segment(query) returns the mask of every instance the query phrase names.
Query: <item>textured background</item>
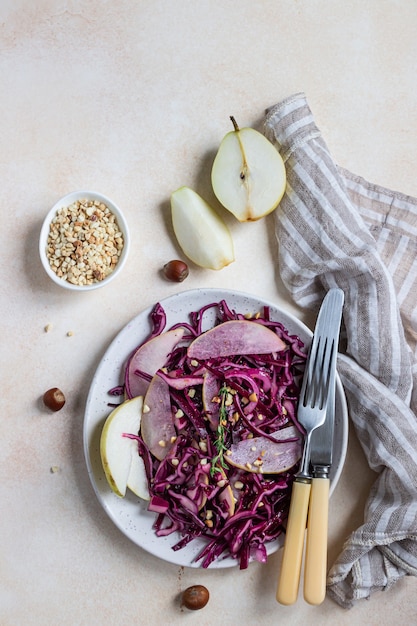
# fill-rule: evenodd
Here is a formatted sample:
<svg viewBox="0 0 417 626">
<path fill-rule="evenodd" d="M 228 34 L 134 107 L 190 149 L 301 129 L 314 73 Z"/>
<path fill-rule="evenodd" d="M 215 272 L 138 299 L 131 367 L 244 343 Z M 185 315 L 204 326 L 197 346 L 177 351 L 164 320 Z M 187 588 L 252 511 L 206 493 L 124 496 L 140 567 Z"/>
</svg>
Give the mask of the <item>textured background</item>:
<svg viewBox="0 0 417 626">
<path fill-rule="evenodd" d="M 241 126 L 262 127 L 265 108 L 298 91 L 304 91 L 336 162 L 374 182 L 417 196 L 415 136 L 416 128 L 417 5 L 414 1 L 298 0 L 261 1 L 179 0 L 57 1 L 3 0 L 0 5 L 0 108 L 1 316 L 2 453 L 0 457 L 1 540 L 0 619 L 1 626 L 182 623 L 199 624 L 305 624 L 320 625 L 416 623 L 417 599 L 415 579 L 408 579 L 346 613 L 329 600 L 315 609 L 300 601 L 296 606 L 284 608 L 273 599 L 281 554 L 273 555 L 266 566 L 251 565 L 246 572 L 184 570 L 158 560 L 131 544 L 113 525 L 97 502 L 87 476 L 82 445 L 83 412 L 90 382 L 102 354 L 117 332 L 139 311 L 177 291 L 205 286 L 237 289 L 270 299 L 297 313 L 278 277 L 272 216 L 253 224 L 239 224 L 222 212 L 232 230 L 237 261 L 218 273 L 191 267 L 190 277 L 180 286 L 165 281 L 159 272 L 166 261 L 181 254 L 173 237 L 169 213 L 169 194 L 182 184 L 192 186 L 221 211 L 210 188 L 210 165 L 223 135 L 231 129 L 228 115 L 234 115 Z M 43 216 L 62 195 L 81 188 L 94 189 L 111 197 L 125 212 L 133 237 L 131 254 L 122 275 L 107 288 L 77 296 L 51 284 L 38 261 L 37 240 Z M 373 479 L 352 434 L 344 473 L 330 506 L 329 557 L 332 561 L 340 551 L 345 537 L 361 523 L 364 504 Z M 178 608 L 177 593 L 193 582 L 207 584 L 212 598 L 203 612 L 183 614 Z M 52 416 L 40 406 L 39 397 L 51 386 L 60 386 L 69 398 L 63 411 Z M 309 314 L 299 313 L 310 324 Z"/>
</svg>

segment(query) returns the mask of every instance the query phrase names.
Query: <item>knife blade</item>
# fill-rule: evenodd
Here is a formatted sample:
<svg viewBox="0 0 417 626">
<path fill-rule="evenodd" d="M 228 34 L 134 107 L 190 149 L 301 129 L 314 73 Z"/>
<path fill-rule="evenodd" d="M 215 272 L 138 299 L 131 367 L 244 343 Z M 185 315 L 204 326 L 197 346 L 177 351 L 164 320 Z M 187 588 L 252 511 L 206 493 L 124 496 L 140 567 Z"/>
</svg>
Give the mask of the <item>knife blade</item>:
<svg viewBox="0 0 417 626">
<path fill-rule="evenodd" d="M 335 389 L 337 350 L 344 299 L 343 292 L 339 289 L 338 300 L 338 308 L 334 311 L 338 319 L 338 331 L 334 338 L 334 344 L 335 348 L 332 357 L 332 366 L 326 417 L 324 424 L 314 431 L 312 438 L 310 459 L 312 476 L 307 531 L 304 585 L 304 597 L 307 602 L 313 605 L 321 604 L 325 598 L 326 590 L 327 561 L 329 487 L 330 483 L 329 472 L 332 464 L 335 409 Z"/>
<path fill-rule="evenodd" d="M 300 409 L 307 410 L 300 400 L 298 415 L 300 423 L 306 427 L 306 433 L 303 456 L 300 469 L 293 483 L 280 576 L 276 596 L 278 602 L 285 605 L 293 604 L 296 600 L 298 593 L 307 517 L 312 479 L 310 472 L 310 435 Z M 303 382 L 303 390 L 306 384 L 314 388 L 318 383 L 318 379 L 323 376 L 323 372 L 317 364 L 317 354 L 330 351 L 330 359 L 331 363 L 330 372 L 325 380 L 332 386 L 332 372 L 334 368 L 334 337 L 339 334 L 340 319 L 339 314 L 341 289 L 331 289 L 324 299 L 318 315 L 314 332 L 307 360 Z M 326 395 L 322 413 L 324 419 L 328 397 Z M 317 421 L 315 426 L 311 429 L 313 433 L 315 428 L 322 424 L 322 421 Z M 333 307 L 337 312 L 334 318 Z"/>
</svg>

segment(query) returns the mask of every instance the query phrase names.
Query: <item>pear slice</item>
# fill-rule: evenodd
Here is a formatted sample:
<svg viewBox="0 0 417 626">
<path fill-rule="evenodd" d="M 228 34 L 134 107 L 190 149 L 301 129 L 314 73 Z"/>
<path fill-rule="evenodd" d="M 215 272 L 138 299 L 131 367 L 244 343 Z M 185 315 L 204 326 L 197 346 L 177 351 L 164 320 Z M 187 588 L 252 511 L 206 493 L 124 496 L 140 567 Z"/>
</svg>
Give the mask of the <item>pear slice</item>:
<svg viewBox="0 0 417 626">
<path fill-rule="evenodd" d="M 124 497 L 128 488 L 141 498 L 147 500 L 149 499 L 148 483 L 144 463 L 138 452 L 137 441 L 126 436 L 130 434 L 136 435 L 139 433 L 143 403 L 143 398 L 139 396 L 134 399 L 125 401 L 111 412 L 105 421 L 100 440 L 100 454 L 105 475 L 111 489 L 120 497 Z"/>
<path fill-rule="evenodd" d="M 141 456 L 138 454 L 132 454 L 132 461 L 127 482 L 127 488 L 140 498 L 144 500 L 149 500 L 150 498 L 148 483 L 144 462 Z M 130 440 L 135 443 L 135 440 Z M 136 453 L 137 451 L 137 445 L 136 447 Z"/>
<path fill-rule="evenodd" d="M 141 423 L 141 434 L 144 442 L 152 454 L 160 461 L 164 459 L 172 447 L 175 440 L 176 434 L 171 407 L 171 401 L 168 383 L 156 373 L 151 382 L 144 400 L 144 408 Z"/>
<path fill-rule="evenodd" d="M 205 505 L 207 501 L 207 487 L 209 483 L 209 479 L 207 474 L 200 472 L 198 475 L 198 480 L 194 481 L 193 479 L 193 485 L 188 489 L 186 494 L 188 498 L 194 502 L 197 506 L 198 510 L 201 510 Z"/>
<path fill-rule="evenodd" d="M 221 357 L 236 355 L 265 354 L 280 352 L 287 347 L 274 331 L 261 324 L 245 320 L 230 320 L 217 325 L 211 329 L 200 335 L 192 341 L 188 347 L 187 352 L 188 357 L 200 360 Z"/>
<path fill-rule="evenodd" d="M 223 504 L 225 513 L 227 511 L 227 517 L 231 517 L 235 511 L 235 499 L 232 488 L 229 483 L 225 485 L 222 489 L 219 495 L 219 499 Z M 227 482 L 227 477 L 223 469 L 217 466 L 215 471 L 220 477 L 220 481 Z"/>
<path fill-rule="evenodd" d="M 228 227 L 221 218 L 205 200 L 189 187 L 183 186 L 171 194 L 171 212 L 174 231 L 179 244 L 186 256 L 199 266 L 215 270 L 221 269 L 234 261 L 234 251 L 233 242 Z"/>
<path fill-rule="evenodd" d="M 140 370 L 152 376 L 164 365 L 169 355 L 175 347 L 181 340 L 184 334 L 184 329 L 179 328 L 162 333 L 154 337 L 139 347 L 129 360 L 127 364 L 125 376 L 125 382 L 128 394 L 131 398 L 145 394 L 149 386 L 149 382 L 135 374 L 135 370 Z"/>
<path fill-rule="evenodd" d="M 217 376 L 208 370 L 203 374 L 202 397 L 202 404 L 208 420 L 213 430 L 215 430 L 218 426 L 219 422 L 220 404 L 214 400 L 218 397 L 221 384 Z"/>
<path fill-rule="evenodd" d="M 223 138 L 212 166 L 211 179 L 213 190 L 220 203 L 236 217 L 240 222 L 253 221 L 257 220 L 272 212 L 278 205 L 285 191 L 286 185 L 286 172 L 284 163 L 279 153 L 273 145 L 264 135 L 252 128 L 239 128 L 234 118 L 230 117 L 235 128 Z"/>
<path fill-rule="evenodd" d="M 289 426 L 271 434 L 276 439 L 276 443 L 265 437 L 260 436 L 240 441 L 232 445 L 225 458 L 229 464 L 241 469 L 249 472 L 275 474 L 283 473 L 292 467 L 300 460 L 302 452 L 302 438 L 300 432 L 293 426 Z"/>
</svg>

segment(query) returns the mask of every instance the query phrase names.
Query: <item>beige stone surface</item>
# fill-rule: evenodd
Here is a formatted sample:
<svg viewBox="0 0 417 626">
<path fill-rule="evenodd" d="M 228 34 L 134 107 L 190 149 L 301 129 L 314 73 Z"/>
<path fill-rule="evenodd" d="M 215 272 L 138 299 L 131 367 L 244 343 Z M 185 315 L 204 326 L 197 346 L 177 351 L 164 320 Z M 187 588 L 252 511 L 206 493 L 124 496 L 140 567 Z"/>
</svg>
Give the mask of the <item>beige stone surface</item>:
<svg viewBox="0 0 417 626">
<path fill-rule="evenodd" d="M 1 323 L 2 452 L 0 456 L 1 541 L 0 624 L 4 626 L 74 626 L 102 624 L 236 624 L 341 626 L 352 623 L 373 626 L 417 623 L 417 580 L 409 578 L 346 611 L 327 599 L 320 607 L 310 607 L 301 598 L 293 607 L 278 606 L 274 597 L 281 554 L 274 554 L 266 565 L 253 564 L 245 571 L 183 569 L 157 559 L 130 542 L 111 522 L 95 497 L 85 466 L 82 432 L 85 402 L 93 375 L 107 345 L 132 317 L 153 303 L 179 291 L 201 287 L 220 287 L 245 291 L 272 300 L 297 313 L 279 280 L 272 216 L 253 224 L 239 224 L 226 216 L 235 242 L 236 262 L 218 273 L 191 266 L 190 276 L 180 285 L 163 280 L 160 271 L 164 263 L 181 254 L 173 237 L 169 213 L 169 194 L 180 185 L 190 185 L 215 204 L 210 185 L 210 165 L 220 141 L 230 128 L 229 115 L 234 115 L 241 125 L 260 127 L 266 108 L 297 91 L 304 91 L 337 163 L 375 182 L 416 196 L 417 4 L 412 0 L 395 1 L 323 0 L 195 0 L 88 0 L 3 0 L 0 4 L 0 97 Z M 106 288 L 79 295 L 59 288 L 48 279 L 38 259 L 38 237 L 43 217 L 59 197 L 78 189 L 94 189 L 112 198 L 124 211 L 132 233 L 132 249 L 123 274 Z M 345 469 L 330 506 L 329 557 L 334 561 L 348 534 L 360 524 L 367 495 L 373 479 L 352 432 Z M 179 608 L 178 593 L 194 582 L 207 585 L 212 599 L 201 613 L 184 613 Z M 62 387 L 68 399 L 63 411 L 48 414 L 39 401 L 46 388 Z"/>
</svg>

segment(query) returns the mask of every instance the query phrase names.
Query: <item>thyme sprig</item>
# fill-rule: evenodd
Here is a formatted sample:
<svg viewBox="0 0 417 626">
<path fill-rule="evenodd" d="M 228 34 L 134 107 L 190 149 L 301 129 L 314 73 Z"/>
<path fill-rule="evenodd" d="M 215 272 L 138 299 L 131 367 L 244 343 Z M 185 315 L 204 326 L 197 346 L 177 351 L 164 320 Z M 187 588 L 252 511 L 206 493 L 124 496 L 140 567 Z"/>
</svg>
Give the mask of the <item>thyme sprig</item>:
<svg viewBox="0 0 417 626">
<path fill-rule="evenodd" d="M 216 436 L 214 441 L 214 445 L 217 451 L 217 455 L 212 458 L 211 463 L 210 475 L 213 476 L 217 466 L 225 469 L 229 468 L 224 459 L 224 455 L 227 450 L 225 442 L 227 431 L 228 418 L 226 406 L 226 400 L 229 392 L 226 384 L 224 384 L 219 391 L 220 400 L 219 421 L 216 431 Z"/>
</svg>

